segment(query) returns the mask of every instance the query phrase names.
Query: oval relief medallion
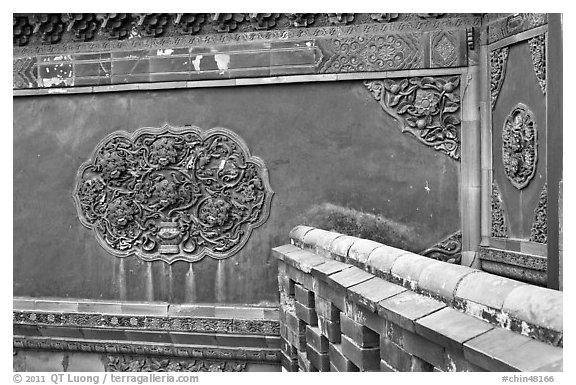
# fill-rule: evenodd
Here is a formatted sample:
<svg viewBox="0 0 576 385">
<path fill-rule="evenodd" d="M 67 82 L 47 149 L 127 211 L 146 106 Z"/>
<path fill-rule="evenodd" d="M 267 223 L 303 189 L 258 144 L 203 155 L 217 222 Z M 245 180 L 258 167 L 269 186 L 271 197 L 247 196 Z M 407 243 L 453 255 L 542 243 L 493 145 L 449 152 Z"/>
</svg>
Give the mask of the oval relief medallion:
<svg viewBox="0 0 576 385">
<path fill-rule="evenodd" d="M 510 182 L 518 189 L 526 187 L 535 174 L 537 159 L 537 134 L 535 121 L 532 111 L 524 104 L 518 103 L 506 118 L 504 123 L 502 135 L 502 156 L 505 174 Z"/>
<path fill-rule="evenodd" d="M 216 259 L 225 259 L 240 250 L 247 241 L 253 229 L 263 224 L 268 218 L 273 193 L 269 184 L 267 168 L 261 159 L 250 155 L 249 149 L 241 138 L 230 130 L 219 128 L 203 131 L 196 127 L 175 128 L 165 125 L 163 128 L 142 128 L 131 134 L 121 131 L 110 134 L 99 143 L 88 161 L 82 164 L 78 172 L 74 196 L 81 224 L 93 230 L 99 243 L 110 253 L 119 257 L 136 255 L 144 260 L 162 260 L 169 263 L 179 260 L 195 262 L 207 255 Z"/>
</svg>

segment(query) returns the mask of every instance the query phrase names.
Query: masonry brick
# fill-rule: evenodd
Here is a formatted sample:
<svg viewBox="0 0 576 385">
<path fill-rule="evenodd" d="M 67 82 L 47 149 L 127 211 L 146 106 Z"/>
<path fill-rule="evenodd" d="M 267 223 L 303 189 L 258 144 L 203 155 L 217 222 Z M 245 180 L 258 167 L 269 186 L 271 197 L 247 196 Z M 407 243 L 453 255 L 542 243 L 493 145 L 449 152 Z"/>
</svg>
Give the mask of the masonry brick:
<svg viewBox="0 0 576 385">
<path fill-rule="evenodd" d="M 299 319 L 295 313 L 288 311 L 290 312 L 286 312 L 286 324 L 288 328 L 291 332 L 296 334 L 299 335 L 305 335 L 306 328 L 306 324 L 301 320 Z"/>
<path fill-rule="evenodd" d="M 343 354 L 341 344 L 335 344 L 329 343 L 329 357 L 331 365 L 333 365 L 336 371 L 343 372 L 358 372 L 359 368 Z"/>
<path fill-rule="evenodd" d="M 391 273 L 391 269 L 395 261 L 401 256 L 409 253 L 408 251 L 384 245 L 376 249 L 370 254 L 366 264 L 368 271 L 375 275 L 385 279 L 389 277 Z"/>
<path fill-rule="evenodd" d="M 383 372 L 398 372 L 392 366 L 385 361 L 384 360 L 380 360 L 380 371 Z"/>
<path fill-rule="evenodd" d="M 377 303 L 385 299 L 406 291 L 406 289 L 402 287 L 383 280 L 375 277 L 350 287 L 347 290 L 347 295 L 349 299 L 362 305 L 366 308 L 374 312 L 377 312 Z"/>
<path fill-rule="evenodd" d="M 375 370 L 379 370 L 380 366 L 380 358 L 379 347 L 363 348 L 356 344 L 355 344 L 353 340 L 342 334 L 342 354 L 349 359 L 362 371 Z"/>
<path fill-rule="evenodd" d="M 314 292 L 306 289 L 304 288 L 300 285 L 296 285 L 295 288 L 295 297 L 298 302 L 307 307 L 314 307 Z"/>
<path fill-rule="evenodd" d="M 317 246 L 319 241 L 325 236 L 332 234 L 331 232 L 321 229 L 316 228 L 304 234 L 303 244 L 303 248 L 311 251 L 317 254 Z"/>
<path fill-rule="evenodd" d="M 279 247 L 272 248 L 272 255 L 279 260 L 284 262 L 285 258 L 286 255 L 290 253 L 300 251 L 301 249 L 291 244 L 286 244 L 288 245 L 277 246 Z"/>
<path fill-rule="evenodd" d="M 342 313 L 340 318 L 341 328 L 342 332 L 351 339 L 354 343 L 363 348 L 373 347 L 378 346 L 379 342 L 379 335 L 365 326 L 356 322 L 344 314 Z"/>
<path fill-rule="evenodd" d="M 297 334 L 293 332 L 288 329 L 286 339 L 290 345 L 294 346 L 298 351 L 305 351 L 306 347 L 306 338 L 304 334 L 302 335 Z"/>
<path fill-rule="evenodd" d="M 307 324 L 313 326 L 317 326 L 318 322 L 317 319 L 317 315 L 313 307 L 307 307 L 300 303 L 301 302 L 295 301 L 295 309 L 297 317 Z"/>
<path fill-rule="evenodd" d="M 280 341 L 280 347 L 281 351 L 285 354 L 291 359 L 296 359 L 297 357 L 297 351 L 296 347 L 290 344 L 285 338 L 281 338 Z"/>
<path fill-rule="evenodd" d="M 288 356 L 283 352 L 281 352 L 281 361 L 282 367 L 288 371 L 289 372 L 297 372 L 298 370 L 298 360 L 296 355 L 296 358 L 292 358 Z"/>
<path fill-rule="evenodd" d="M 316 253 L 321 256 L 330 257 L 330 247 L 333 241 L 337 238 L 344 236 L 344 235 L 339 233 L 333 232 L 329 232 L 320 236 L 316 241 Z"/>
<path fill-rule="evenodd" d="M 330 275 L 352 267 L 352 266 L 344 263 L 333 260 L 327 260 L 326 262 L 320 265 L 313 266 L 311 272 L 312 276 L 325 282 L 327 282 Z"/>
<path fill-rule="evenodd" d="M 346 289 L 352 286 L 356 285 L 374 277 L 370 274 L 360 269 L 355 267 L 350 268 L 342 271 L 331 275 L 327 283 L 332 287 L 336 289 Z"/>
<path fill-rule="evenodd" d="M 307 355 L 306 351 L 304 351 L 298 353 L 298 364 L 300 369 L 305 372 L 318 372 L 318 369 L 314 367 L 310 361 L 307 357 Z"/>
<path fill-rule="evenodd" d="M 340 321 L 340 311 L 332 302 L 325 299 L 316 294 L 314 300 L 315 308 L 317 315 L 331 321 L 338 322 Z"/>
<path fill-rule="evenodd" d="M 321 334 L 321 330 L 317 327 L 307 326 L 306 329 L 306 338 L 307 344 L 311 346 L 318 352 L 323 354 L 328 352 L 328 346 L 329 342 L 327 338 Z"/>
<path fill-rule="evenodd" d="M 298 250 L 300 251 L 295 251 L 288 254 L 284 255 L 284 262 L 305 273 L 310 273 L 312 267 L 323 263 L 327 261 L 327 259 L 323 257 L 317 255 L 309 251 L 303 250 Z"/>
<path fill-rule="evenodd" d="M 292 266 L 288 265 L 287 268 L 287 274 L 290 279 L 300 284 L 305 288 L 309 290 L 313 290 L 313 277 L 308 274 L 303 272 Z"/>
<path fill-rule="evenodd" d="M 385 333 L 386 323 L 385 318 L 380 317 L 377 313 L 373 312 L 361 305 L 351 301 L 347 300 L 345 309 L 344 313 L 350 318 L 356 322 L 363 325 L 379 334 Z"/>
<path fill-rule="evenodd" d="M 454 351 L 449 348 L 445 350 L 444 367 L 441 367 L 442 370 L 448 372 L 485 372 L 486 370 L 466 360 L 465 356 L 460 352 Z"/>
<path fill-rule="evenodd" d="M 462 344 L 469 340 L 494 328 L 493 326 L 488 323 L 450 308 L 443 308 L 443 309 L 419 319 L 415 323 L 416 332 L 423 337 L 456 351 L 462 351 Z"/>
<path fill-rule="evenodd" d="M 407 330 L 403 329 L 402 332 L 401 345 L 403 349 L 412 355 L 418 357 L 427 362 L 428 362 L 437 367 L 443 367 L 444 363 L 444 356 L 445 348 L 437 343 L 433 342 Z"/>
<path fill-rule="evenodd" d="M 345 309 L 346 290 L 342 289 L 336 289 L 323 282 L 319 282 L 318 290 L 316 292 L 317 295 L 325 299 L 330 302 L 341 311 Z"/>
<path fill-rule="evenodd" d="M 414 322 L 418 319 L 446 307 L 444 303 L 423 296 L 410 291 L 406 291 L 377 303 L 377 305 L 379 315 L 399 325 L 408 330 L 414 331 Z"/>
<path fill-rule="evenodd" d="M 328 353 L 320 353 L 309 344 L 308 344 L 306 349 L 307 357 L 314 367 L 318 369 L 318 371 L 322 372 L 326 372 L 330 371 L 329 363 L 330 364 Z"/>
<path fill-rule="evenodd" d="M 417 371 L 432 371 L 433 366 L 417 357 L 413 356 L 387 338 L 383 337 L 380 340 L 380 358 L 398 371 L 404 372 Z"/>
<path fill-rule="evenodd" d="M 348 262 L 357 266 L 363 269 L 365 268 L 365 264 L 369 256 L 376 248 L 384 246 L 380 243 L 365 239 L 359 239 L 353 243 L 348 252 L 347 261 Z"/>
<path fill-rule="evenodd" d="M 505 298 L 516 288 L 527 284 L 510 279 L 482 272 L 478 272 L 464 277 L 458 285 L 455 297 L 456 300 L 470 301 L 498 310 L 502 309 Z"/>
<path fill-rule="evenodd" d="M 341 331 L 340 322 L 334 322 L 326 319 L 322 317 L 318 317 L 318 326 L 321 332 L 321 334 L 327 338 L 329 342 L 334 343 L 341 343 Z"/>
</svg>

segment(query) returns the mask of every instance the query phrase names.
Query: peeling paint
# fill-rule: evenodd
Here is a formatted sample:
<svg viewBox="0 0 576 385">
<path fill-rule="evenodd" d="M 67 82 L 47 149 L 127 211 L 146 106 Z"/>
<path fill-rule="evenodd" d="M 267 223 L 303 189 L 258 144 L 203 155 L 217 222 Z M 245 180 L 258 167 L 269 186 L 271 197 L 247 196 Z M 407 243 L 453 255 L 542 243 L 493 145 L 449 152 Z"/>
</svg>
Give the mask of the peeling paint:
<svg viewBox="0 0 576 385">
<path fill-rule="evenodd" d="M 214 60 L 215 60 L 218 68 L 221 72 L 220 71 L 221 74 L 228 70 L 228 68 L 230 61 L 230 55 L 226 54 L 215 54 L 214 56 Z"/>
<path fill-rule="evenodd" d="M 175 51 L 172 49 L 163 49 L 165 50 L 160 49 L 158 50 L 157 51 L 157 56 L 166 56 L 173 55 L 171 54 Z"/>
<path fill-rule="evenodd" d="M 521 334 L 529 337 L 532 332 L 532 328 L 524 321 L 522 321 L 521 324 L 521 329 L 522 327 Z"/>
<path fill-rule="evenodd" d="M 202 55 L 197 55 L 193 61 L 192 62 L 193 65 L 195 70 L 198 71 L 200 71 L 200 62 L 203 57 Z"/>
</svg>

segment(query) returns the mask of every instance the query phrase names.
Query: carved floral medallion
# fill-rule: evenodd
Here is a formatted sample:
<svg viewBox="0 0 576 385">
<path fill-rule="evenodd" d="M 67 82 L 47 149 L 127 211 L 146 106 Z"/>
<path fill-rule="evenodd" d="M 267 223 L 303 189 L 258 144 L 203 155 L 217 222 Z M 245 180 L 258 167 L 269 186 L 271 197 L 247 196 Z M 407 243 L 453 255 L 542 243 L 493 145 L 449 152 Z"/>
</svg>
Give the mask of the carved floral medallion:
<svg viewBox="0 0 576 385">
<path fill-rule="evenodd" d="M 535 174 L 537 159 L 537 134 L 536 125 L 532 111 L 525 105 L 519 102 L 509 114 L 505 120 L 502 133 L 502 156 L 505 174 L 509 181 L 518 189 L 526 187 Z"/>
<path fill-rule="evenodd" d="M 95 232 L 98 242 L 110 253 L 119 257 L 136 255 L 144 260 L 162 260 L 169 263 L 179 260 L 195 262 L 207 255 L 216 259 L 224 259 L 234 254 L 246 243 L 252 230 L 265 222 L 268 216 L 273 192 L 269 186 L 267 169 L 261 159 L 250 155 L 249 149 L 239 136 L 227 129 L 215 128 L 204 132 L 195 127 L 175 128 L 165 125 L 162 129 L 142 128 L 131 134 L 120 131 L 110 134 L 98 144 L 91 158 L 81 166 L 78 173 L 74 197 L 81 223 Z"/>
</svg>

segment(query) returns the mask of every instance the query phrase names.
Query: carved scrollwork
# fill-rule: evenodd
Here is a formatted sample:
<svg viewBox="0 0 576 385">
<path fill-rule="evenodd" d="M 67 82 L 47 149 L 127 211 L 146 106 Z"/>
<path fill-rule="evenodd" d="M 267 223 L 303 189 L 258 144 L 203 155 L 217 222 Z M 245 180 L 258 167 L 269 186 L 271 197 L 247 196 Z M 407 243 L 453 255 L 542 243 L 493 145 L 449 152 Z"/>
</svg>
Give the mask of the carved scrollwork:
<svg viewBox="0 0 576 385">
<path fill-rule="evenodd" d="M 545 184 L 541 192 L 538 204 L 534 212 L 534 218 L 533 223 L 531 229 L 530 241 L 546 244 L 547 242 L 547 184 Z"/>
<path fill-rule="evenodd" d="M 171 263 L 177 260 L 196 261 L 207 255 L 217 259 L 226 258 L 238 251 L 246 242 L 253 228 L 260 226 L 267 218 L 273 193 L 269 186 L 267 170 L 262 160 L 251 156 L 247 147 L 237 135 L 227 129 L 213 129 L 203 132 L 196 127 L 179 129 L 166 126 L 161 129 L 144 128 L 131 135 L 124 132 L 116 132 L 108 136 L 97 146 L 90 160 L 82 165 L 79 171 L 74 197 L 82 224 L 94 231 L 100 244 L 114 256 L 125 257 L 134 254 L 145 260 L 161 260 Z"/>
<path fill-rule="evenodd" d="M 505 218 L 502 196 L 501 195 L 497 184 L 495 179 L 492 184 L 491 203 L 491 236 L 501 238 L 508 238 L 509 235 L 507 222 Z"/>
<path fill-rule="evenodd" d="M 459 89 L 460 79 L 457 75 L 453 77 L 421 77 L 364 81 L 365 85 L 386 112 L 398 120 L 402 131 L 409 133 L 421 142 L 456 159 L 460 159 L 460 102 Z"/>
<path fill-rule="evenodd" d="M 529 48 L 531 53 L 534 70 L 540 87 L 543 93 L 546 94 L 546 38 L 544 34 L 528 39 Z"/>
<path fill-rule="evenodd" d="M 455 264 L 460 264 L 461 260 L 462 242 L 462 235 L 461 231 L 458 231 L 432 247 L 425 250 L 420 253 L 421 255 L 445 262 Z"/>
<path fill-rule="evenodd" d="M 537 133 L 535 120 L 532 111 L 524 104 L 518 103 L 509 114 L 505 120 L 502 133 L 502 156 L 505 174 L 510 182 L 518 189 L 526 187 L 535 174 L 537 159 Z"/>
<path fill-rule="evenodd" d="M 106 366 L 106 370 L 110 372 L 241 372 L 246 370 L 246 362 L 224 361 L 217 361 L 190 359 L 186 360 L 169 357 L 125 356 L 127 355 L 115 355 L 111 356 L 107 356 L 108 360 Z"/>
<path fill-rule="evenodd" d="M 490 52 L 490 78 L 491 106 L 493 110 L 500 91 L 505 77 L 509 48 L 507 47 L 502 47 L 502 48 L 494 50 Z"/>
</svg>

